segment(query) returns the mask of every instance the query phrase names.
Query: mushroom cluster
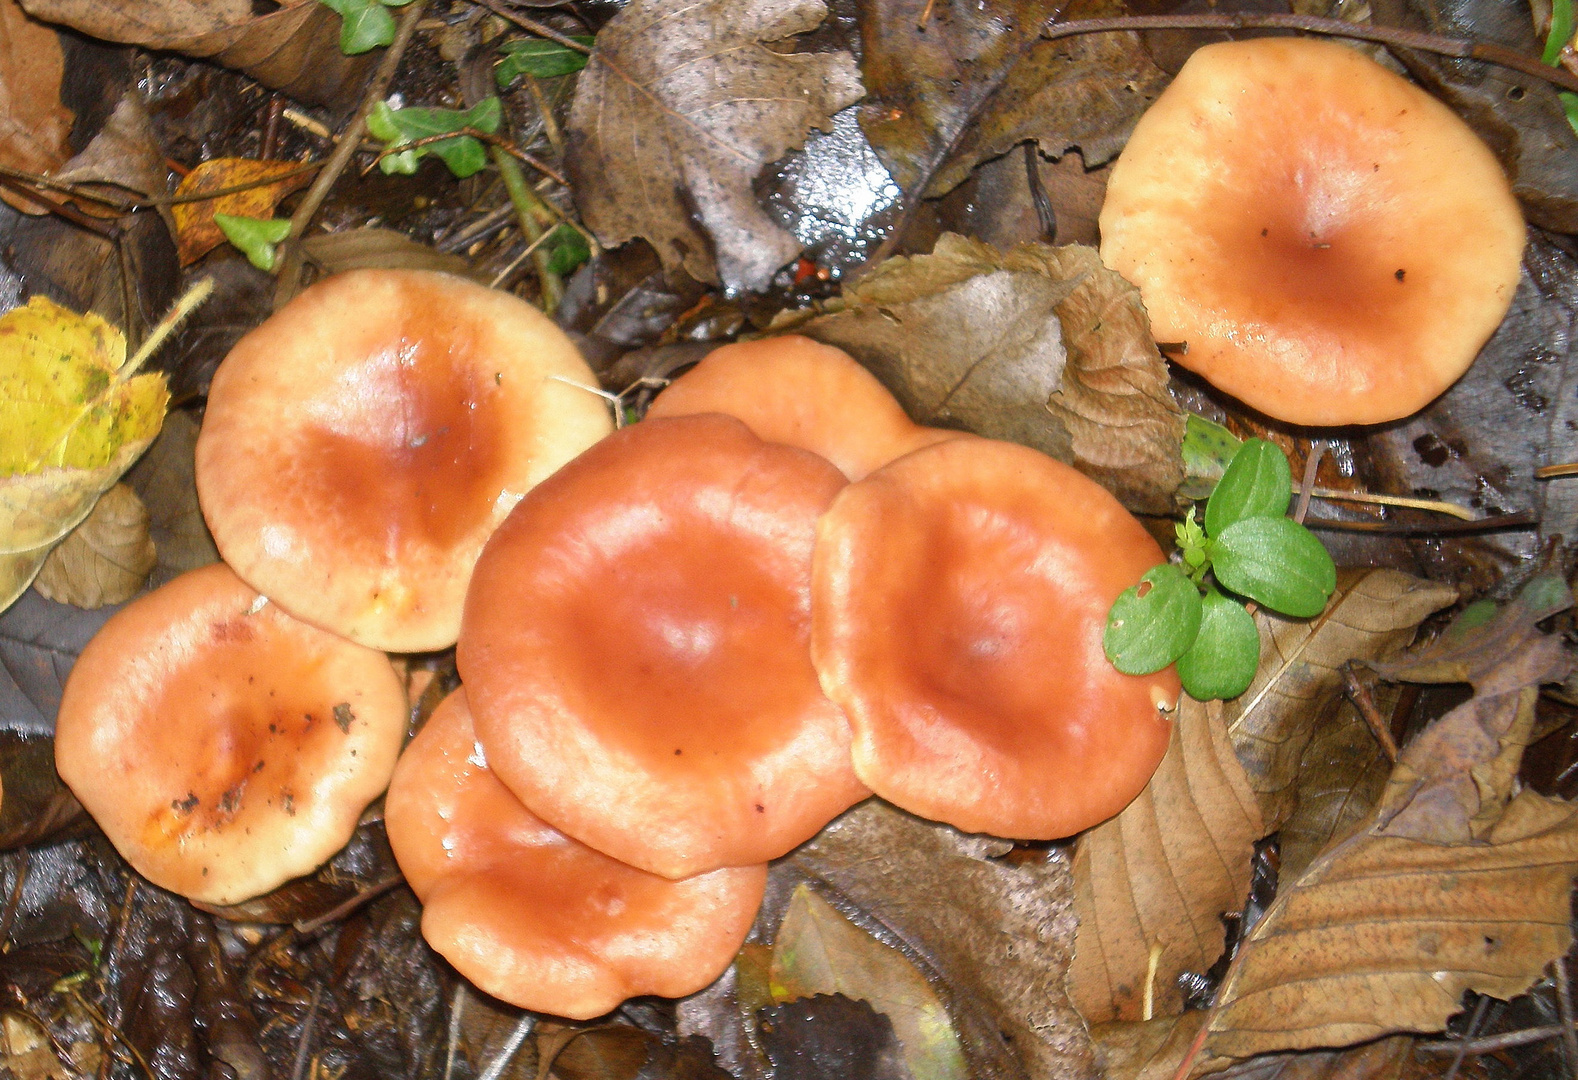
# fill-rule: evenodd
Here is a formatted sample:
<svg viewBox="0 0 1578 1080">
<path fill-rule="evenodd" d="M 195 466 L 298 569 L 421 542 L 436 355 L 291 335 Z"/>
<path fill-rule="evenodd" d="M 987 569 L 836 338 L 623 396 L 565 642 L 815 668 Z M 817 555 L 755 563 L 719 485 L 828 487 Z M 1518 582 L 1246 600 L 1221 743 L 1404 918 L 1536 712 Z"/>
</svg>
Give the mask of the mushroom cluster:
<svg viewBox="0 0 1578 1080">
<path fill-rule="evenodd" d="M 1509 183 L 1492 153 L 1457 115 L 1430 95 L 1346 45 L 1300 38 L 1265 38 L 1201 47 L 1140 120 L 1113 169 L 1100 217 L 1102 260 L 1138 286 L 1158 341 L 1174 343 L 1176 361 L 1265 415 L 1304 425 L 1373 424 L 1412 415 L 1444 391 L 1465 371 L 1506 313 L 1518 282 L 1526 228 Z"/>
<path fill-rule="evenodd" d="M 523 300 L 445 274 L 354 270 L 314 285 L 238 343 L 214 377 L 196 455 L 199 501 L 225 562 L 186 574 L 117 612 L 84 651 L 65 688 L 57 724 L 57 769 L 127 860 L 153 882 L 205 902 L 232 905 L 316 868 L 348 841 L 362 812 L 386 788 L 408 726 L 405 691 L 385 651 L 436 650 L 454 643 L 470 572 L 487 536 L 526 490 L 612 429 L 596 397 L 559 380 L 587 383 L 593 378 L 566 335 Z"/>
<path fill-rule="evenodd" d="M 602 441 L 528 493 L 489 540 L 473 574 L 456 654 L 475 743 L 451 731 L 445 763 L 414 745 L 389 794 L 387 813 L 397 857 L 429 905 L 423 923 L 428 942 L 489 990 L 519 1004 L 578 1016 L 611 1001 L 576 989 L 577 979 L 659 993 L 652 973 L 631 979 L 574 931 L 550 953 L 538 906 L 444 898 L 554 894 L 556 909 L 597 910 L 584 933 L 597 942 L 647 924 L 645 903 L 606 900 L 625 889 L 591 870 L 550 888 L 539 877 L 566 845 L 625 866 L 620 882 L 659 882 L 707 896 L 683 911 L 716 910 L 710 883 L 785 854 L 872 791 L 906 810 L 965 829 L 1027 840 L 1067 836 L 1115 814 L 1142 789 L 1164 753 L 1180 689 L 1174 672 L 1125 676 L 1105 661 L 1101 641 L 1107 609 L 1129 583 L 1163 558 L 1153 539 L 1106 491 L 1074 470 L 1021 446 L 915 426 L 880 385 L 842 351 L 789 336 L 718 349 L 659 396 L 647 419 Z M 485 770 L 494 811 L 445 810 Z M 431 829 L 404 824 L 436 814 L 456 836 L 435 847 Z M 678 951 L 714 957 L 714 976 L 729 958 L 699 945 Z M 709 945 L 737 931 L 731 917 L 711 915 L 720 929 Z M 614 930 L 603 916 L 615 907 L 631 915 Z M 483 841 L 471 822 L 500 821 Z M 694 967 L 682 967 L 673 981 L 701 979 Z M 685 934 L 693 916 L 668 915 Z"/>
</svg>

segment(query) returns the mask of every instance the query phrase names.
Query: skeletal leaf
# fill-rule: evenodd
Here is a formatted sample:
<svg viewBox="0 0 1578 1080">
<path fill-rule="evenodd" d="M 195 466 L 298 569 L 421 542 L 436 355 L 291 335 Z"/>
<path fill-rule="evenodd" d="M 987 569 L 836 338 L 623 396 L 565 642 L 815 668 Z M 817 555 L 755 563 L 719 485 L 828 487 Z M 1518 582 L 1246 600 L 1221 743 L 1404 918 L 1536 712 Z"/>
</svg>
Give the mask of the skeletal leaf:
<svg viewBox="0 0 1578 1080">
<path fill-rule="evenodd" d="M 149 532 L 149 512 L 131 488 L 122 482 L 107 490 L 84 521 L 50 552 L 35 582 L 38 591 L 51 600 L 89 609 L 130 600 L 141 588 L 156 563 L 155 547 Z"/>
</svg>

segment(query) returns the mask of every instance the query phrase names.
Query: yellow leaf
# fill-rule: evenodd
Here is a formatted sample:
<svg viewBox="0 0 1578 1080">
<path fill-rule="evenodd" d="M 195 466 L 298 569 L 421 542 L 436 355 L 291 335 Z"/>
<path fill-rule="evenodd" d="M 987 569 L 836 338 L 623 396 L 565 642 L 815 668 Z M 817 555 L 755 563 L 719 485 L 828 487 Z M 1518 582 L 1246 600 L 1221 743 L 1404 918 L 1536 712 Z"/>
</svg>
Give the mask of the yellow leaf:
<svg viewBox="0 0 1578 1080">
<path fill-rule="evenodd" d="M 226 239 L 213 218 L 216 213 L 242 217 L 269 219 L 281 199 L 311 182 L 313 174 L 296 161 L 265 161 L 237 158 L 218 158 L 201 163 L 183 178 L 176 191 L 177 196 L 207 193 L 252 183 L 258 186 L 212 199 L 176 204 L 171 209 L 176 224 L 179 261 L 182 266 L 191 264 Z"/>
<path fill-rule="evenodd" d="M 78 315 L 42 297 L 34 297 L 27 305 L 0 316 L 0 610 L 9 605 L 28 585 L 53 546 L 88 515 L 100 495 L 135 461 L 160 430 L 169 397 L 163 374 L 134 375 L 126 369 L 126 345 L 119 331 L 95 314 Z"/>
</svg>

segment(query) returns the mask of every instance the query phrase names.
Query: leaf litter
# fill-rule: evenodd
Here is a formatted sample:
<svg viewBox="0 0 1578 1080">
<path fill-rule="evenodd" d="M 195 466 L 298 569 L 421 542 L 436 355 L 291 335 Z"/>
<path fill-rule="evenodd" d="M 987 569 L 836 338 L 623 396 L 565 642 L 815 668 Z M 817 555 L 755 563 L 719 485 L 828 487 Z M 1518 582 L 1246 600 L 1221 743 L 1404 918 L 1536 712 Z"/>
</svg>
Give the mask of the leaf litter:
<svg viewBox="0 0 1578 1080">
<path fill-rule="evenodd" d="M 1384 792 L 1385 755 L 1379 758 L 1366 722 L 1338 694 L 1342 664 L 1356 658 L 1381 662 L 1458 591 L 1385 571 L 1346 575 L 1327 614 L 1307 622 L 1258 617 L 1264 664 L 1258 683 L 1240 698 L 1218 706 L 1194 706 L 1179 718 L 1178 761 L 1164 767 L 1148 799 L 1150 823 L 1098 860 L 1103 873 L 1084 877 L 1080 854 L 982 840 L 905 819 L 883 806 L 859 807 L 827 835 L 774 870 L 774 894 L 757 934 L 722 987 L 680 1004 L 677 1026 L 708 1035 L 743 1075 L 900 1075 L 914 1039 L 899 1038 L 890 1013 L 930 1000 L 941 1004 L 973 1076 L 1091 1076 L 1099 1054 L 1113 1076 L 1168 1075 L 1184 1057 L 1202 1022 L 1213 1028 L 1203 1059 L 1262 1051 L 1239 1022 L 1278 1027 L 1254 1012 L 1280 973 L 1268 942 L 1273 918 L 1290 934 L 1303 932 L 1291 900 L 1248 931 L 1213 1012 L 1180 1012 L 1179 972 L 1202 972 L 1221 952 L 1222 915 L 1241 907 L 1252 840 L 1281 822 L 1286 849 L 1284 894 L 1317 905 L 1348 865 L 1332 853 L 1373 829 L 1383 808 L 1405 827 L 1412 816 L 1471 837 L 1472 844 L 1377 833 L 1363 860 L 1342 856 L 1377 873 L 1364 887 L 1396 904 L 1396 859 L 1418 857 L 1419 844 L 1442 855 L 1420 863 L 1425 878 L 1443 880 L 1484 859 L 1487 880 L 1524 882 L 1540 844 L 1571 845 L 1559 804 L 1512 792 L 1511 774 L 1530 727 L 1527 683 L 1559 668 L 1546 638 L 1517 666 L 1491 664 L 1513 688 L 1473 708 L 1471 725 L 1447 741 L 1475 779 L 1414 759 L 1415 774 L 1394 776 Z M 315 1077 L 375 1074 L 473 1076 L 502 1067 L 527 1077 L 540 1065 L 534 1047 L 557 1047 L 559 1076 L 718 1076 L 707 1042 L 677 1032 L 663 1006 L 634 1005 L 590 1031 L 526 1023 L 514 1012 L 467 994 L 415 933 L 418 910 L 404 890 L 370 895 L 394 871 L 375 820 L 320 874 L 215 921 L 128 879 L 101 841 L 66 840 L 1 856 L 0 891 L 22 898 L 6 918 L 14 948 L 4 966 L 29 986 L 34 1028 L 65 1056 L 53 1058 L 89 1072 L 105 1057 L 129 1074 L 141 1053 L 162 1075 L 194 1076 L 218 1066 L 246 1079 L 312 1070 Z M 1031 371 L 965 421 L 936 410 L 932 417 L 974 428 L 1006 424 L 1022 441 L 1049 440 L 1139 509 L 1175 514 L 1181 473 L 1182 411 L 1172 404 L 1173 386 L 1152 346 L 1133 296 L 1119 288 L 1091 290 L 1080 305 L 1065 286 L 1080 275 L 1100 277 L 1090 249 L 971 250 L 969 241 L 951 240 L 846 286 L 821 319 L 830 321 L 886 304 L 906 319 L 949 294 L 1004 274 L 1038 303 L 1063 355 L 1043 343 Z M 762 288 L 791 251 L 769 216 L 762 228 L 750 186 L 768 157 L 727 177 L 728 196 L 698 211 L 697 193 L 712 193 L 722 173 L 665 156 L 598 158 L 596 178 L 579 177 L 574 192 L 594 227 L 596 187 L 683 176 L 677 199 L 632 232 L 650 237 L 670 272 L 636 277 L 634 290 L 593 267 L 587 312 L 621 345 L 686 346 L 772 321 L 776 306 L 831 296 L 813 272 L 796 300 L 782 292 L 742 305 L 731 330 L 723 322 L 680 318 L 696 295 L 677 270 L 739 288 Z M 1021 53 L 1013 68 L 969 72 L 965 119 L 910 133 L 936 160 L 937 187 L 1025 168 L 1011 154 L 970 175 L 982 160 L 1034 137 L 1044 154 L 1079 146 L 1091 165 L 1121 143 L 1126 117 L 1160 84 L 1140 41 L 1123 36 L 1036 42 L 1033 34 L 1011 39 Z M 0 832 L 10 843 L 31 844 L 82 827 L 39 782 L 48 776 L 45 738 L 62 677 L 93 618 L 30 595 L 0 619 L 0 650 L 13 687 L 0 686 L 6 722 L 27 715 L 33 735 L 0 750 L 0 778 L 24 798 L 0 804 Z M 1095 925 L 1113 971 L 1125 981 L 1123 1016 L 1140 1006 L 1164 900 L 1144 897 L 1163 868 L 1187 881 L 1186 959 L 1171 936 L 1157 959 L 1151 1006 L 1155 1018 L 1096 1025 L 1093 1049 L 1063 988 L 1083 888 L 1114 898 L 1097 904 L 1099 916 L 1123 911 L 1132 925 L 1122 946 L 1099 918 L 1084 920 L 1080 933 Z M 867 89 L 888 62 L 883 90 L 937 103 L 939 62 L 1008 54 L 981 52 L 981 8 L 934 5 L 932 37 L 918 45 L 921 11 L 873 2 L 859 5 L 869 33 L 863 55 Z M 881 955 L 916 989 L 884 1012 L 844 995 L 813 994 L 775 1003 L 770 982 L 776 942 L 796 897 L 825 897 L 819 925 L 843 945 L 829 954 L 839 964 Z M 313 85 L 328 85 L 340 60 L 321 49 L 339 29 L 318 5 L 193 3 L 178 28 L 201 35 L 241 29 L 233 41 L 282 42 L 280 59 L 316 54 L 336 63 L 298 77 L 291 91 L 311 99 Z M 190 453 L 172 440 L 172 452 L 131 476 L 152 514 L 160 561 L 156 577 L 212 558 L 195 504 L 183 492 Z M 333 249 L 356 225 L 382 224 L 376 212 L 338 218 L 316 258 L 324 270 L 360 259 L 416 260 L 427 266 L 443 248 L 446 224 L 365 230 L 344 252 Z M 1388 1072 L 1409 1052 L 1406 1038 L 1372 1043 L 1368 1049 L 1264 1057 L 1243 1063 L 1234 1075 L 1301 1075 L 1322 1068 Z M 1559 946 L 1566 915 L 1549 903 L 1550 934 L 1536 949 L 1528 941 L 1503 941 L 1515 976 L 1489 988 L 1510 994 L 1536 954 Z M 772 139 L 772 154 L 838 122 L 839 100 L 811 110 L 807 124 Z M 174 362 L 183 400 L 200 390 L 218 345 Z M 793 55 L 775 30 L 752 31 L 742 48 L 768 66 Z M 27 0 L 78 16 L 114 20 L 116 13 L 92 0 Z M 246 328 L 267 306 L 239 301 L 215 323 L 218 334 Z M 880 372 L 884 362 L 901 370 L 901 393 L 928 387 L 926 363 L 868 360 Z M 634 49 L 614 21 L 597 48 L 618 64 Z M 270 37 L 262 23 L 316 17 L 312 35 Z M 1412 1000 L 1414 1023 L 1427 1013 L 1436 1028 L 1461 1002 Z M 943 255 L 935 281 L 907 280 L 898 270 Z M 1069 108 L 1037 95 L 1066 93 L 1046 71 L 1071 66 Z M 1509 904 L 1524 919 L 1532 900 L 1491 890 L 1486 904 Z M 1474 943 L 1448 936 L 1435 944 L 1444 964 Z M 822 51 L 802 60 L 850 74 L 849 60 Z M 893 149 L 905 140 L 871 139 L 898 176 L 904 168 Z M 576 23 L 572 12 L 552 25 L 576 33 L 599 29 L 600 16 Z M 1090 852 L 1135 821 L 1109 825 L 1085 838 Z M 693 24 L 654 38 L 656 45 L 692 44 Z M 1519 310 L 1546 319 L 1557 309 L 1542 293 Z M 1559 244 L 1542 270 L 1551 282 L 1564 280 Z M 81 897 L 75 917 L 51 910 L 52 897 Z M 1116 357 L 1102 355 L 1113 324 L 1125 325 Z M 1354 955 L 1327 947 L 1340 980 Z M 100 1002 L 111 1028 L 99 1024 L 78 1002 Z M 529 94 L 525 80 L 505 107 L 518 115 Z M 1540 901 L 1565 892 L 1559 866 Z M 891 58 L 914 46 L 912 71 L 894 67 Z M 149 5 L 151 23 L 179 10 L 174 4 Z M 805 7 L 785 18 L 796 30 L 812 22 Z M 1344 923 L 1335 917 L 1314 930 L 1340 936 Z M 572 123 L 569 159 L 586 154 Z M 672 68 L 649 83 L 661 99 Z M 127 176 L 132 150 L 110 155 Z M 635 70 L 662 51 L 649 48 L 626 69 Z M 221 152 L 251 159 L 257 144 Z M 940 56 L 935 43 L 955 42 L 958 52 Z M 455 102 L 430 92 L 409 101 Z M 581 74 L 587 85 L 598 75 L 596 60 Z"/>
</svg>

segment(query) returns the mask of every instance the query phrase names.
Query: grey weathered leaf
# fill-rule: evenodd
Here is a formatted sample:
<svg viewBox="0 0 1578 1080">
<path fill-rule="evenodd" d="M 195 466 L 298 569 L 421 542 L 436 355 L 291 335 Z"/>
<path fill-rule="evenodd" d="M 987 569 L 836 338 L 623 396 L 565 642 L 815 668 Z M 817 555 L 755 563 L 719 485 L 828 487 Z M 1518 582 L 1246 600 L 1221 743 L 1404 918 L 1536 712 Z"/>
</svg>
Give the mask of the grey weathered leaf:
<svg viewBox="0 0 1578 1080">
<path fill-rule="evenodd" d="M 731 289 L 761 289 L 800 249 L 795 238 L 772 221 L 756 200 L 751 185 L 763 167 L 803 141 L 813 127 L 829 129 L 831 115 L 858 99 L 863 92 L 853 60 L 847 53 L 787 55 L 762 46 L 813 29 L 827 13 L 821 0 L 634 0 L 600 30 L 591 60 L 579 76 L 569 119 L 568 167 L 581 213 L 603 243 L 612 247 L 640 235 L 653 242 L 668 269 L 682 268 L 700 281 L 720 281 Z"/>
<path fill-rule="evenodd" d="M 0 616 L 0 728 L 31 734 L 52 734 L 64 682 L 82 649 L 115 611 L 111 607 L 90 611 L 48 601 L 31 589 Z"/>
<path fill-rule="evenodd" d="M 893 258 L 844 290 L 845 311 L 811 320 L 799 332 L 845 349 L 874 372 L 918 422 L 955 427 L 1031 446 L 1073 465 L 1113 491 L 1131 509 L 1170 514 L 1183 473 L 1180 454 L 1185 418 L 1169 393 L 1166 368 L 1156 350 L 1136 290 L 1101 265 L 1095 248 L 1025 244 L 1004 252 L 958 235 L 944 234 L 931 255 Z"/>
</svg>

